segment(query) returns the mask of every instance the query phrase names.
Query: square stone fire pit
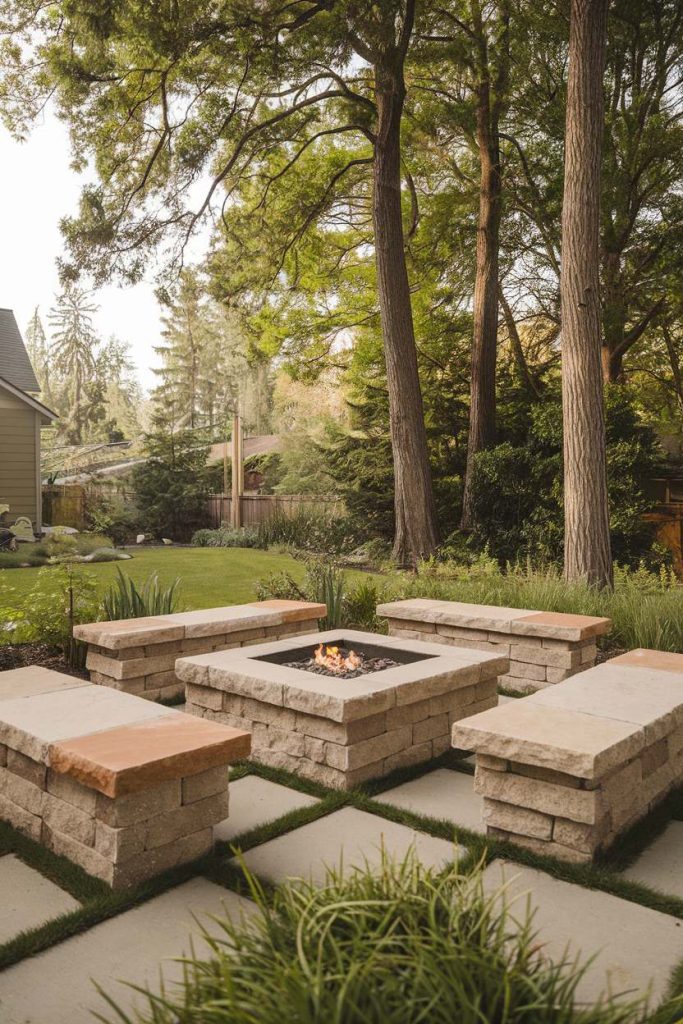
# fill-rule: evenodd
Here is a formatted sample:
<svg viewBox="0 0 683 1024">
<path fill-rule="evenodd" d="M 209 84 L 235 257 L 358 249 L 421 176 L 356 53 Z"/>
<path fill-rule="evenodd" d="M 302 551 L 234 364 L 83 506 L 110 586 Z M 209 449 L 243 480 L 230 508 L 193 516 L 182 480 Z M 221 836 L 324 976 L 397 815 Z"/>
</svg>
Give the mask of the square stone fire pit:
<svg viewBox="0 0 683 1024">
<path fill-rule="evenodd" d="M 181 658 L 175 664 L 176 675 L 186 683 L 187 712 L 252 732 L 252 758 L 338 789 L 348 789 L 371 778 L 384 776 L 396 769 L 432 759 L 450 748 L 450 728 L 454 722 L 497 705 L 497 677 L 508 672 L 508 658 L 494 653 L 339 629 L 244 648 Z M 362 675 L 354 668 L 349 675 L 322 674 L 313 663 L 319 645 L 339 648 L 344 656 L 352 650 L 363 660 Z"/>
</svg>

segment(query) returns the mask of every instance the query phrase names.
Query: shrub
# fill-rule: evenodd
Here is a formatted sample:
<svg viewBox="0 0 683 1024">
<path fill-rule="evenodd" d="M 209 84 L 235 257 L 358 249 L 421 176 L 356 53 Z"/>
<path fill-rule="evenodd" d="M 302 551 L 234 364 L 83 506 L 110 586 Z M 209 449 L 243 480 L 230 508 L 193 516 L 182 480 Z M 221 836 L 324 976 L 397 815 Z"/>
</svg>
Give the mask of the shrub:
<svg viewBox="0 0 683 1024">
<path fill-rule="evenodd" d="M 562 459 L 562 412 L 560 402 L 554 398 L 530 407 L 526 435 L 507 440 L 477 455 L 474 464 L 475 527 L 472 539 L 478 548 L 486 547 L 502 563 L 531 555 L 538 561 L 561 562 L 564 538 Z M 613 556 L 621 563 L 637 566 L 642 559 L 648 559 L 652 567 L 661 564 L 662 550 L 653 549 L 654 525 L 644 520 L 644 513 L 651 511 L 652 503 L 643 492 L 644 481 L 657 474 L 660 456 L 653 431 L 639 423 L 632 398 L 624 386 L 612 385 L 606 389 L 607 467 L 610 502 L 610 528 Z"/>
<path fill-rule="evenodd" d="M 223 525 L 217 529 L 202 529 L 195 532 L 192 537 L 191 542 L 192 546 L 209 547 L 226 547 L 255 548 L 260 546 L 259 530 L 248 528 L 236 529 Z"/>
<path fill-rule="evenodd" d="M 144 532 L 140 510 L 134 504 L 117 497 L 110 498 L 89 494 L 86 503 L 86 518 L 89 528 L 98 533 L 106 534 L 115 545 L 121 546 L 134 540 L 137 534 Z"/>
<path fill-rule="evenodd" d="M 292 515 L 279 512 L 258 526 L 259 547 L 267 548 L 276 544 L 288 545 L 298 550 L 336 555 L 353 551 L 364 539 L 349 518 L 330 511 L 322 511 L 318 509 L 300 509 Z"/>
<path fill-rule="evenodd" d="M 161 587 L 157 574 L 152 572 L 140 589 L 128 575 L 117 569 L 117 578 L 103 598 L 103 608 L 105 619 L 110 621 L 148 616 L 169 614 L 177 609 L 178 599 L 177 591 L 181 581 L 177 577 L 169 587 Z"/>
<path fill-rule="evenodd" d="M 607 1001 L 575 1010 L 576 990 L 584 970 L 569 959 L 555 966 L 541 953 L 530 921 L 518 926 L 509 920 L 500 893 L 484 894 L 480 875 L 463 875 L 454 867 L 440 875 L 424 868 L 412 854 L 399 866 L 384 858 L 380 872 L 355 871 L 342 878 L 330 872 L 323 886 L 294 881 L 278 887 L 269 902 L 257 881 L 247 876 L 256 908 L 248 920 L 219 920 L 220 929 L 203 935 L 209 951 L 186 958 L 183 982 L 158 994 L 147 993 L 131 1019 L 121 1011 L 116 1019 L 154 1024 L 195 1024 L 200 1021 L 228 1021 L 232 1024 L 342 1024 L 482 1024 L 486 1022 L 516 1024 L 635 1024 L 646 1019 L 641 1006 Z"/>
<path fill-rule="evenodd" d="M 133 484 L 144 530 L 158 538 L 167 537 L 176 540 L 187 540 L 206 518 L 206 497 L 209 492 L 209 481 L 206 463 L 209 446 L 193 429 L 174 433 L 158 432 L 147 436 L 145 440 L 148 459 L 133 469 Z"/>
<path fill-rule="evenodd" d="M 337 565 L 321 559 L 307 558 L 304 581 L 300 585 L 289 572 L 276 573 L 257 581 L 256 591 L 258 600 L 277 599 L 310 601 L 325 604 L 327 608 L 327 616 L 321 623 L 321 627 L 326 629 L 355 626 L 383 630 L 376 616 L 376 606 L 384 600 L 384 594 L 374 581 L 363 581 L 349 590 L 348 575 Z"/>
<path fill-rule="evenodd" d="M 370 580 L 360 582 L 346 594 L 344 608 L 344 621 L 347 625 L 374 632 L 382 631 L 383 627 L 376 615 L 376 607 L 384 601 L 384 588 L 380 588 L 375 581 Z"/>
<path fill-rule="evenodd" d="M 96 581 L 93 576 L 72 564 L 67 563 L 40 569 L 33 587 L 24 598 L 20 607 L 14 607 L 10 598 L 3 612 L 5 621 L 14 625 L 6 634 L 6 642 L 40 642 L 60 647 L 69 665 L 74 668 L 83 668 L 85 662 L 86 646 L 73 639 L 72 633 L 74 625 L 98 620 L 100 613 L 100 607 L 96 594 Z"/>
</svg>

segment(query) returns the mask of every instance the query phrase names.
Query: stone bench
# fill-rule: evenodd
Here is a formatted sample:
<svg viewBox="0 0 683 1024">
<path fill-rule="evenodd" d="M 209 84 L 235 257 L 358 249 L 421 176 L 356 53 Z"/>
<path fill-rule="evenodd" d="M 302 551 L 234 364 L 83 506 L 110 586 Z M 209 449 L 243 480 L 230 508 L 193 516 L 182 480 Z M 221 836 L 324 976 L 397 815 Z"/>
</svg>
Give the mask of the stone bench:
<svg viewBox="0 0 683 1024">
<path fill-rule="evenodd" d="M 450 726 L 457 720 L 497 704 L 497 677 L 508 670 L 507 658 L 490 652 L 468 651 L 343 629 L 231 651 L 185 657 L 176 664 L 177 675 L 186 682 L 187 712 L 250 731 L 252 735 L 252 758 L 334 788 L 347 790 L 371 778 L 384 776 L 399 768 L 431 760 L 450 748 Z M 354 678 L 338 678 L 315 674 L 287 664 L 303 650 L 311 653 L 319 643 L 364 650 L 367 646 L 403 663 Z"/>
<path fill-rule="evenodd" d="M 597 652 L 596 639 L 610 630 L 611 622 L 606 618 L 537 611 L 427 599 L 408 599 L 378 606 L 377 614 L 388 619 L 389 635 L 492 651 L 510 658 L 509 673 L 500 679 L 500 685 L 525 693 L 535 691 L 559 682 L 594 665 Z"/>
<path fill-rule="evenodd" d="M 683 783 L 683 655 L 638 649 L 588 670 L 558 685 L 508 703 L 453 725 L 452 745 L 476 752 L 475 790 L 484 797 L 484 817 L 488 833 L 538 852 L 577 862 L 588 862 L 657 805 L 674 788 Z"/>
<path fill-rule="evenodd" d="M 325 605 L 300 601 L 271 600 L 249 604 L 198 610 L 159 616 L 85 624 L 74 627 L 74 637 L 88 645 L 86 664 L 92 682 L 152 700 L 173 699 L 183 694 L 185 688 L 175 675 L 175 660 L 187 654 L 200 654 L 229 649 L 310 632 L 318 628 L 317 620 L 327 615 Z"/>
<path fill-rule="evenodd" d="M 116 889 L 133 885 L 165 870 L 201 857 L 213 848 L 213 827 L 228 816 L 228 764 L 249 755 L 250 734 L 192 716 L 46 669 L 29 667 L 0 673 L 0 817 L 36 841 L 66 857 Z"/>
</svg>

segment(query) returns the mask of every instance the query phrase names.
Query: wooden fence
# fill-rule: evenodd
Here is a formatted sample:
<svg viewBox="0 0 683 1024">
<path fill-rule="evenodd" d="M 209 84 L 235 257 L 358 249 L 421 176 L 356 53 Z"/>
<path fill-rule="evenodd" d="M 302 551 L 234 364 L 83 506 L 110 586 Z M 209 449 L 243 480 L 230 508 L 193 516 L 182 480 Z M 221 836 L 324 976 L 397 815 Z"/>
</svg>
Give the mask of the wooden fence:
<svg viewBox="0 0 683 1024">
<path fill-rule="evenodd" d="M 271 518 L 276 514 L 294 515 L 301 510 L 335 512 L 341 514 L 343 510 L 343 503 L 339 498 L 311 495 L 244 495 L 240 498 L 241 506 L 241 522 L 244 527 L 255 526 Z M 223 523 L 230 524 L 232 520 L 232 497 L 223 495 L 210 495 L 207 501 L 209 524 L 215 528 Z"/>
</svg>

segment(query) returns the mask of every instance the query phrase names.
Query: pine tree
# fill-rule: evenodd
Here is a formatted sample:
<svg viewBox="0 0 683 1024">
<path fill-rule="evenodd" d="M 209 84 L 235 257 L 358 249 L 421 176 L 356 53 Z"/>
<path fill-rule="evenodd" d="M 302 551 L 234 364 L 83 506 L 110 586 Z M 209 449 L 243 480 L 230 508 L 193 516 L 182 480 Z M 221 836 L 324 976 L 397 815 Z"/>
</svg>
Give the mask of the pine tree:
<svg viewBox="0 0 683 1024">
<path fill-rule="evenodd" d="M 52 407 L 55 401 L 53 394 L 52 387 L 49 346 L 47 336 L 40 315 L 38 306 L 36 306 L 25 331 L 25 340 L 28 353 L 41 390 L 41 399 L 48 407 Z"/>
<path fill-rule="evenodd" d="M 77 444 L 83 443 L 92 424 L 102 418 L 102 395 L 98 383 L 96 369 L 96 353 L 98 339 L 93 326 L 92 317 L 98 307 L 91 302 L 89 294 L 70 284 L 57 298 L 48 318 L 55 331 L 49 353 L 52 364 L 63 383 L 64 411 L 63 431 L 70 443 Z"/>
</svg>

